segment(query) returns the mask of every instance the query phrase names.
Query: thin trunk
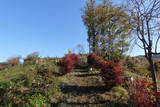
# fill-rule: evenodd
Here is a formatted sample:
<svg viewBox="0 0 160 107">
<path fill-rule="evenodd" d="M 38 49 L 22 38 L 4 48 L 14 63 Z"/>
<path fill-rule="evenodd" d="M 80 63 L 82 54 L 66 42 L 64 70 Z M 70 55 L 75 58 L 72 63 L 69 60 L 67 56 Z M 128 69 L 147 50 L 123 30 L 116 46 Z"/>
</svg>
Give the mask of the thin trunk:
<svg viewBox="0 0 160 107">
<path fill-rule="evenodd" d="M 157 85 L 156 72 L 154 65 L 153 59 L 152 58 L 152 54 L 149 54 L 148 58 L 147 58 L 149 63 L 152 77 L 152 80 L 154 84 L 154 90 L 156 93 L 158 89 Z"/>
<path fill-rule="evenodd" d="M 153 83 L 154 83 L 153 91 L 156 92 L 158 91 L 158 88 L 156 76 L 156 71 L 152 57 L 152 54 L 149 54 L 148 58 L 147 58 L 150 65 L 151 74 Z M 160 106 L 158 102 L 160 101 L 157 99 L 157 98 L 156 96 L 156 100 L 157 104 L 156 102 L 157 107 L 159 107 Z"/>
<path fill-rule="evenodd" d="M 154 64 L 152 57 L 152 43 L 150 30 L 151 30 L 149 26 L 150 18 L 149 20 L 147 16 L 146 18 L 146 24 L 147 28 L 148 40 L 149 43 L 148 48 L 148 59 L 150 66 L 152 77 L 152 79 L 154 83 L 154 91 L 157 92 L 157 85 L 156 72 Z"/>
<path fill-rule="evenodd" d="M 91 46 L 89 42 L 89 53 L 91 53 Z"/>
<path fill-rule="evenodd" d="M 94 34 L 93 39 L 92 49 L 93 53 L 96 53 L 96 39 L 95 41 L 96 38 Z"/>
</svg>

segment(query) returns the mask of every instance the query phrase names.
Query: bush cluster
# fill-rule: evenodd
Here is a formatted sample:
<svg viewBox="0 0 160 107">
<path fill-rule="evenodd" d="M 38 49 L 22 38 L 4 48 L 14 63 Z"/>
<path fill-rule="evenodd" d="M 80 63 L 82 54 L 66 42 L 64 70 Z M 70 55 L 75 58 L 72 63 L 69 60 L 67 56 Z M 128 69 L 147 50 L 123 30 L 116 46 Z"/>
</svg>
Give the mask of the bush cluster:
<svg viewBox="0 0 160 107">
<path fill-rule="evenodd" d="M 120 65 L 112 61 L 106 61 L 102 59 L 98 56 L 94 54 L 89 54 L 88 57 L 88 64 L 89 64 L 94 67 L 101 70 L 101 75 L 103 79 L 106 84 L 107 85 L 113 87 L 111 86 L 115 86 L 121 84 L 123 82 L 123 78 L 122 77 L 123 73 L 121 68 Z"/>
<path fill-rule="evenodd" d="M 63 68 L 63 71 L 61 71 L 65 74 L 68 73 L 72 71 L 77 64 L 78 66 L 80 59 L 79 61 L 79 56 L 75 54 L 68 54 L 64 56 L 61 61 L 61 64 Z"/>
<path fill-rule="evenodd" d="M 132 106 L 133 104 L 137 107 L 157 107 L 156 101 L 156 97 L 157 99 L 160 98 L 160 93 L 158 92 L 156 92 L 153 90 L 154 84 L 148 80 L 140 78 L 134 78 L 134 80 L 133 81 L 129 83 L 129 93 L 131 101 Z"/>
</svg>

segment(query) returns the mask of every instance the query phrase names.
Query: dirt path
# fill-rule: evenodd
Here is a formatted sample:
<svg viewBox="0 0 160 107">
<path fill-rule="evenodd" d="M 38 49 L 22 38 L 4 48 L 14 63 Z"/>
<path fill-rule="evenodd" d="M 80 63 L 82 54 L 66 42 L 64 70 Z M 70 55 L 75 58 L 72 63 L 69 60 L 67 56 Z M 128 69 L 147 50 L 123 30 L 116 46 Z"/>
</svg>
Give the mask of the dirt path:
<svg viewBox="0 0 160 107">
<path fill-rule="evenodd" d="M 109 103 L 114 103 L 109 101 L 109 100 L 110 98 L 107 91 L 109 91 L 108 90 L 103 82 L 99 73 L 99 71 L 88 71 L 88 68 L 84 67 L 80 67 L 80 68 L 75 69 L 75 71 L 67 74 L 67 75 L 60 77 L 60 81 L 62 81 L 62 85 L 61 88 L 63 95 L 60 100 L 58 104 L 53 104 L 53 107 L 90 107 L 113 107 L 111 106 L 106 106 L 111 104 Z M 108 101 L 106 101 L 107 99 Z M 118 105 L 117 107 L 119 107 Z"/>
</svg>

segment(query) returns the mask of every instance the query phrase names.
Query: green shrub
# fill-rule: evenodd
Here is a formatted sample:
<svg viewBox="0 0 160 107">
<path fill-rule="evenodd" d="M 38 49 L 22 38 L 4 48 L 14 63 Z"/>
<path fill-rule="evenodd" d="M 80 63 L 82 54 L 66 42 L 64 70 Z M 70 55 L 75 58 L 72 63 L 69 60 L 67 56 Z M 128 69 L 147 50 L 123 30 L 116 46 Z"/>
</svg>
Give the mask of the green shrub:
<svg viewBox="0 0 160 107">
<path fill-rule="evenodd" d="M 122 87 L 118 86 L 119 87 L 113 87 L 111 91 L 112 93 L 113 98 L 118 102 L 123 102 L 128 101 L 129 97 L 128 91 Z"/>
<path fill-rule="evenodd" d="M 47 100 L 45 96 L 42 96 L 42 95 L 38 93 L 39 94 L 35 94 L 32 96 L 31 97 L 29 100 L 31 106 L 41 107 L 45 104 Z"/>
<path fill-rule="evenodd" d="M 60 87 L 59 86 L 59 82 L 57 78 L 51 73 L 57 70 L 57 66 L 53 63 L 49 62 L 50 63 L 45 63 L 41 65 L 31 65 L 16 67 L 12 67 L 2 72 L 0 72 L 0 105 L 4 107 L 15 107 L 13 106 L 20 107 L 43 107 L 41 106 L 49 107 L 49 103 L 50 99 L 57 95 L 61 93 Z M 42 70 L 43 72 L 44 68 L 52 72 L 46 73 L 44 74 L 46 75 L 39 75 L 37 71 Z"/>
</svg>

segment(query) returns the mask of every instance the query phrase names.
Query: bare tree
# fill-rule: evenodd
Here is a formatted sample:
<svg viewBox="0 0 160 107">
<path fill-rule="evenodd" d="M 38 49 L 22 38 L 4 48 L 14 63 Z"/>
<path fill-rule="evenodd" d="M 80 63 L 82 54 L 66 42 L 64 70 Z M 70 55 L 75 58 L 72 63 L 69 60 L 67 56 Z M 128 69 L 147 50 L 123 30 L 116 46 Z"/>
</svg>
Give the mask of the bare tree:
<svg viewBox="0 0 160 107">
<path fill-rule="evenodd" d="M 79 55 L 83 55 L 85 53 L 85 49 L 84 49 L 83 45 L 79 44 L 76 46 L 77 51 Z"/>
<path fill-rule="evenodd" d="M 160 0 L 128 0 L 127 2 L 129 13 L 131 17 L 131 23 L 133 23 L 135 27 L 135 34 L 137 38 L 137 40 L 138 46 L 144 50 L 145 56 L 150 66 L 151 76 L 152 76 L 152 80 L 155 84 L 154 90 L 157 91 L 157 86 L 156 71 L 154 66 L 153 55 L 155 55 L 160 54 L 160 52 L 157 52 L 157 50 L 160 38 L 159 29 L 160 31 Z"/>
</svg>

